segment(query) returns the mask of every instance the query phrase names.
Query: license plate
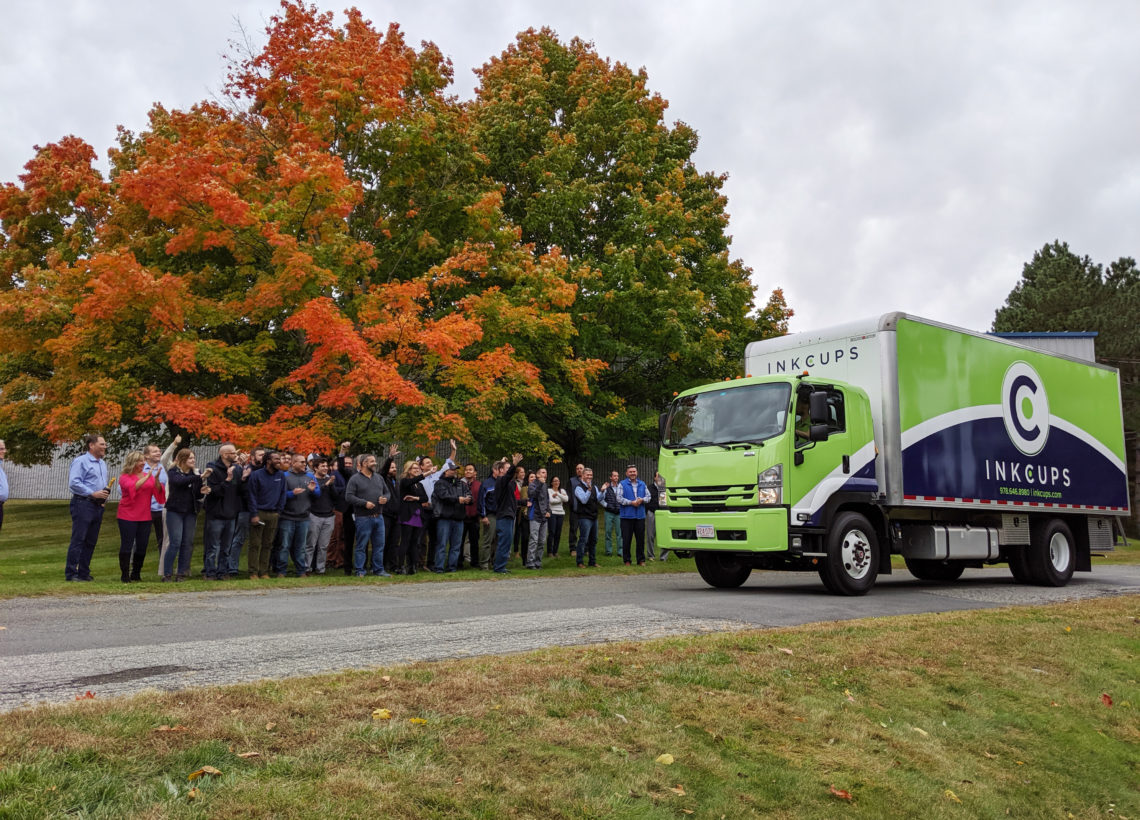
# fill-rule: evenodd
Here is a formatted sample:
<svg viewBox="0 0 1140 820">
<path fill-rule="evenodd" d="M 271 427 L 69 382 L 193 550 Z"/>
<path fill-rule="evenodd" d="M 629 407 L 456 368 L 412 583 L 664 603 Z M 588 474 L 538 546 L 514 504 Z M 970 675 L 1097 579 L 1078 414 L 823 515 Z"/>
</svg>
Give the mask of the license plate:
<svg viewBox="0 0 1140 820">
<path fill-rule="evenodd" d="M 696 535 L 697 539 L 715 539 L 715 529 L 714 525 L 696 525 Z"/>
</svg>

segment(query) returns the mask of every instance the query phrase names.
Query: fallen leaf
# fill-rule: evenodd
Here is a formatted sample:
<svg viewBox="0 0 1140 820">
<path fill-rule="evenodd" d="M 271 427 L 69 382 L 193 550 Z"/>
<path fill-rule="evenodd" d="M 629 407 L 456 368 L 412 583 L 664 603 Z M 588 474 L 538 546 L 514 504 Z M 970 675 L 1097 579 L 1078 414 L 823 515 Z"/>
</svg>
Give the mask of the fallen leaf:
<svg viewBox="0 0 1140 820">
<path fill-rule="evenodd" d="M 842 789 L 838 789 L 833 785 L 829 785 L 829 793 L 840 799 L 850 801 L 854 799 L 851 793 Z"/>
<path fill-rule="evenodd" d="M 92 691 L 88 690 L 83 693 L 83 694 L 75 696 L 75 700 L 95 699 L 95 695 Z"/>
<path fill-rule="evenodd" d="M 960 803 L 962 802 L 954 792 L 949 789 L 944 790 L 944 795 L 955 802 Z"/>
<path fill-rule="evenodd" d="M 1022 761 L 1018 760 L 1017 762 L 1016 760 L 1016 765 L 1022 766 L 1026 764 Z"/>
<path fill-rule="evenodd" d="M 214 776 L 221 775 L 221 771 L 211 766 L 207 765 L 188 775 L 188 780 L 192 781 L 205 775 L 212 775 Z"/>
<path fill-rule="evenodd" d="M 172 726 L 163 724 L 153 731 L 164 733 L 169 732 L 178 733 L 190 731 L 188 727 L 180 724 Z"/>
<path fill-rule="evenodd" d="M 990 753 L 984 749 L 983 753 L 986 758 L 991 759 L 997 759 L 998 756 Z"/>
<path fill-rule="evenodd" d="M 855 699 L 852 694 L 849 690 L 845 689 L 844 694 L 846 698 L 849 702 L 854 703 Z"/>
<path fill-rule="evenodd" d="M 243 759 L 248 759 L 257 758 L 261 756 L 260 752 L 254 751 L 240 753 L 236 756 Z"/>
<path fill-rule="evenodd" d="M 781 652 L 788 655 L 794 655 L 793 650 L 789 648 L 777 647 L 777 651 Z"/>
<path fill-rule="evenodd" d="M 678 784 L 674 787 L 670 787 L 670 791 L 680 796 L 684 796 L 686 793 L 682 785 Z"/>
<path fill-rule="evenodd" d="M 1113 700 L 1110 695 L 1106 693 L 1102 693 L 1100 697 L 1102 703 L 1107 707 L 1113 707 Z"/>
<path fill-rule="evenodd" d="M 462 784 L 463 780 L 462 776 L 459 776 L 455 778 L 453 782 L 456 784 Z"/>
<path fill-rule="evenodd" d="M 619 713 L 615 713 L 615 717 L 616 717 L 625 723 L 629 723 L 629 720 L 623 715 Z"/>
<path fill-rule="evenodd" d="M 672 765 L 674 762 L 674 758 L 671 754 L 667 753 L 663 753 L 656 758 L 654 762 L 664 765 Z"/>
<path fill-rule="evenodd" d="M 798 722 L 802 722 L 800 723 L 806 722 L 806 719 L 802 717 L 794 717 L 793 719 Z"/>
<path fill-rule="evenodd" d="M 1070 626 L 1066 626 L 1065 628 L 1065 632 L 1067 632 L 1067 633 L 1072 631 L 1072 629 Z"/>
<path fill-rule="evenodd" d="M 27 571 L 25 570 L 20 572 L 21 575 L 26 575 L 27 573 Z"/>
<path fill-rule="evenodd" d="M 382 708 L 376 708 L 372 713 L 372 720 L 387 720 L 391 719 L 391 713 L 388 709 Z"/>
<path fill-rule="evenodd" d="M 270 722 L 266 724 L 265 729 L 267 731 L 271 731 L 276 728 L 277 724 L 274 722 Z"/>
<path fill-rule="evenodd" d="M 235 709 L 230 710 L 230 714 L 232 715 L 234 714 L 238 714 L 240 710 L 235 708 Z"/>
<path fill-rule="evenodd" d="M 428 720 L 421 718 L 415 717 L 409 719 L 409 722 L 416 725 L 423 725 L 427 724 Z"/>
<path fill-rule="evenodd" d="M 195 787 L 190 789 L 187 794 L 187 799 L 191 801 L 197 800 L 200 794 L 199 789 Z"/>
<path fill-rule="evenodd" d="M 928 737 L 930 733 L 918 727 L 911 727 L 913 731 L 919 734 L 924 737 Z"/>
<path fill-rule="evenodd" d="M 685 809 L 681 809 L 680 811 L 685 814 L 687 815 L 691 815 L 695 812 L 693 810 Z"/>
<path fill-rule="evenodd" d="M 391 681 L 391 677 L 387 675 L 385 675 L 381 677 L 382 682 L 386 683 Z"/>
</svg>

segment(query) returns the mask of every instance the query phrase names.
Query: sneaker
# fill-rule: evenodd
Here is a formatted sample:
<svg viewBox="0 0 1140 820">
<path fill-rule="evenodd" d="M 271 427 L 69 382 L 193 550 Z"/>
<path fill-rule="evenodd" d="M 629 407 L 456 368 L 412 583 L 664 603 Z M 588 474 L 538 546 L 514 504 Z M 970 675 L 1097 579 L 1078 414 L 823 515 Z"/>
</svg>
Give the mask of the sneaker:
<svg viewBox="0 0 1140 820">
<path fill-rule="evenodd" d="M 390 578 L 391 576 L 387 571 L 383 570 L 379 572 L 373 574 L 379 577 Z"/>
<path fill-rule="evenodd" d="M 637 565 L 641 567 L 642 567 L 646 566 L 646 562 L 644 561 L 639 561 Z"/>
<path fill-rule="evenodd" d="M 355 572 L 355 577 L 361 578 L 365 577 L 365 573 L 363 572 Z"/>
<path fill-rule="evenodd" d="M 631 566 L 631 562 L 629 561 L 624 561 L 624 565 L 627 566 Z"/>
</svg>

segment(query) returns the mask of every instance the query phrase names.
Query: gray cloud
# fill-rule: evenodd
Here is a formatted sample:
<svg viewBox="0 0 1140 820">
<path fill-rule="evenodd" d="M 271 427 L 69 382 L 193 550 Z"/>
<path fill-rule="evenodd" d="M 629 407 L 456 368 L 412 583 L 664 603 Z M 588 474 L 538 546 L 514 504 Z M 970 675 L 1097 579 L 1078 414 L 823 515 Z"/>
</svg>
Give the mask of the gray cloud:
<svg viewBox="0 0 1140 820">
<path fill-rule="evenodd" d="M 380 27 L 395 19 L 412 43 L 432 39 L 455 61 L 456 93 L 468 98 L 475 83 L 471 70 L 502 50 L 520 29 L 548 24 L 565 37 L 592 39 L 602 55 L 648 70 L 651 88 L 671 102 L 667 117 L 690 123 L 702 136 L 697 161 L 702 170 L 727 172 L 734 254 L 754 269 L 761 302 L 772 287 L 784 287 L 799 330 L 896 308 L 978 329 L 985 328 L 1035 249 L 1057 237 L 1102 262 L 1140 253 L 1137 215 L 1140 211 L 1140 110 L 1133 101 L 1140 74 L 1133 34 L 1140 29 L 1140 6 L 1131 2 L 1056 3 L 690 2 L 451 2 L 408 4 L 364 2 L 359 7 Z M 193 8 L 137 2 L 59 2 L 11 8 L 0 38 L 0 180 L 14 180 L 33 147 L 74 132 L 103 152 L 113 144 L 116 124 L 141 129 L 153 101 L 184 108 L 221 87 L 227 41 L 237 36 L 236 16 L 257 36 L 275 3 L 202 1 Z"/>
</svg>

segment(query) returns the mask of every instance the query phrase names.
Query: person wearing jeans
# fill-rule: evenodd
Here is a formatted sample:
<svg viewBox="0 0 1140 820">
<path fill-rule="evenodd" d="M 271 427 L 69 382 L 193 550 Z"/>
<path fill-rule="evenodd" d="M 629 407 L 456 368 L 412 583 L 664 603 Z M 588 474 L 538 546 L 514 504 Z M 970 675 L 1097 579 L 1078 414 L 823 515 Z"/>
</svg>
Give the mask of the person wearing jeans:
<svg viewBox="0 0 1140 820">
<path fill-rule="evenodd" d="M 617 497 L 617 492 L 619 481 L 619 474 L 616 470 L 611 472 L 609 482 L 602 487 L 604 512 L 605 534 L 605 556 L 615 555 L 621 557 L 620 507 Z"/>
<path fill-rule="evenodd" d="M 576 557 L 578 567 L 588 566 L 592 567 L 597 566 L 596 557 L 596 537 L 597 515 L 602 498 L 602 491 L 592 485 L 593 471 L 587 467 L 583 473 L 582 480 L 574 490 L 578 505 L 579 541 L 577 546 Z"/>
<path fill-rule="evenodd" d="M 551 514 L 550 495 L 546 484 L 547 470 L 540 467 L 535 473 L 535 480 L 529 485 L 527 496 L 529 500 L 527 515 L 529 519 L 529 537 L 524 556 L 524 567 L 532 569 L 540 569 L 547 538 L 547 532 Z"/>
<path fill-rule="evenodd" d="M 496 507 L 496 529 L 497 545 L 493 565 L 494 572 L 501 574 L 509 573 L 507 566 L 510 556 L 515 519 L 518 503 L 514 490 L 514 468 L 522 459 L 522 455 L 516 452 L 512 463 L 504 459 L 496 463 L 493 470 L 494 484 L 493 490 Z"/>
<path fill-rule="evenodd" d="M 205 502 L 205 513 L 203 575 L 208 580 L 219 580 L 227 576 L 228 549 L 232 542 L 236 519 L 241 509 L 241 498 L 244 492 L 242 467 L 237 464 L 237 449 L 232 443 L 225 442 L 220 446 L 218 459 L 208 464 L 203 476 L 208 489 Z"/>
<path fill-rule="evenodd" d="M 169 582 L 174 576 L 176 561 L 178 566 L 176 580 L 183 581 L 189 577 L 200 494 L 210 491 L 208 486 L 203 485 L 202 477 L 196 472 L 196 459 L 194 453 L 188 449 L 182 449 L 177 453 L 174 463 L 168 471 L 168 497 L 166 505 L 166 527 L 170 541 L 169 547 L 164 554 L 163 579 Z"/>
<path fill-rule="evenodd" d="M 466 505 L 471 499 L 466 484 L 458 479 L 456 468 L 451 466 L 446 468 L 442 477 L 436 482 L 431 502 L 433 506 L 437 535 L 436 541 L 437 545 L 433 571 L 439 573 L 456 571 L 462 546 Z"/>
<path fill-rule="evenodd" d="M 357 577 L 364 577 L 368 547 L 371 543 L 371 566 L 373 575 L 391 577 L 384 567 L 385 525 L 382 513 L 384 506 L 391 500 L 388 484 L 376 470 L 377 460 L 372 454 L 360 455 L 357 462 L 358 470 L 349 480 L 346 487 L 345 498 L 353 506 L 356 529 L 354 556 L 354 572 Z"/>
<path fill-rule="evenodd" d="M 279 529 L 281 536 L 281 545 L 278 557 L 279 577 L 284 577 L 291 557 L 297 577 L 308 577 L 307 547 L 310 509 L 313 498 L 320 496 L 320 489 L 313 475 L 307 472 L 305 455 L 298 453 L 292 455 L 290 470 L 285 474 L 286 490 L 286 502 L 280 518 Z"/>
</svg>

